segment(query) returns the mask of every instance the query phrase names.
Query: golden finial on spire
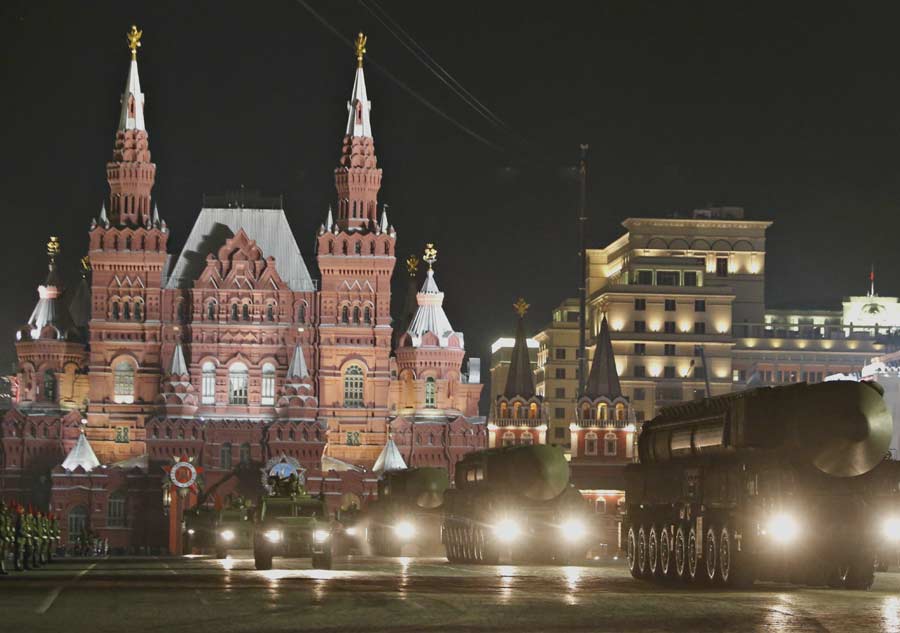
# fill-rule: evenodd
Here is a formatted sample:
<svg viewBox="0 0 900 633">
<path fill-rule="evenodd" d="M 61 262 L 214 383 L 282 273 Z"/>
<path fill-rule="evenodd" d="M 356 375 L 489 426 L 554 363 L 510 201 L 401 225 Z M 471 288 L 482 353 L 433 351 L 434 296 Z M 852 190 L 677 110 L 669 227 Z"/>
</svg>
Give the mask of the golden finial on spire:
<svg viewBox="0 0 900 633">
<path fill-rule="evenodd" d="M 53 260 L 59 253 L 61 249 L 60 243 L 58 237 L 54 236 L 51 236 L 47 244 L 47 255 Z"/>
<path fill-rule="evenodd" d="M 521 318 L 525 318 L 524 317 L 530 307 L 530 305 L 520 296 L 517 301 L 513 305 L 515 311 Z"/>
<path fill-rule="evenodd" d="M 417 274 L 419 262 L 419 259 L 416 255 L 412 254 L 406 259 L 406 264 L 407 270 L 410 276 L 414 278 Z"/>
<path fill-rule="evenodd" d="M 142 30 L 138 30 L 137 25 L 132 25 L 130 32 L 128 32 L 126 36 L 128 40 L 128 46 L 131 51 L 133 60 L 136 60 L 137 48 L 141 47 L 141 43 L 140 40 L 142 36 Z"/>
<path fill-rule="evenodd" d="M 80 263 L 82 268 L 82 272 L 85 273 L 91 271 L 90 257 L 87 254 L 80 259 Z"/>
<path fill-rule="evenodd" d="M 427 243 L 422 259 L 429 265 L 429 270 L 431 270 L 433 265 L 437 258 L 437 249 L 435 248 L 433 243 Z"/>
<path fill-rule="evenodd" d="M 366 47 L 367 37 L 361 32 L 359 32 L 355 44 L 357 61 L 360 68 L 363 66 L 363 59 L 366 52 Z"/>
</svg>

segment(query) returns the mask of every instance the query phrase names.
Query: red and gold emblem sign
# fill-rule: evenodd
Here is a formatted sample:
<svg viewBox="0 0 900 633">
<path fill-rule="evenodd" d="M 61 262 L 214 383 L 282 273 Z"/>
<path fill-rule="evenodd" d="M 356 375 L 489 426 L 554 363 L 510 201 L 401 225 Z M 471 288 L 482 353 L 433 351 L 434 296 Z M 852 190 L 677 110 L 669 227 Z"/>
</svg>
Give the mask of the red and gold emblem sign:
<svg viewBox="0 0 900 633">
<path fill-rule="evenodd" d="M 197 484 L 198 475 L 203 471 L 202 467 L 195 466 L 191 461 L 193 459 L 184 456 L 173 458 L 174 462 L 172 465 L 162 467 L 167 472 L 168 478 L 172 485 L 180 489 L 190 489 L 195 493 L 199 491 Z"/>
</svg>

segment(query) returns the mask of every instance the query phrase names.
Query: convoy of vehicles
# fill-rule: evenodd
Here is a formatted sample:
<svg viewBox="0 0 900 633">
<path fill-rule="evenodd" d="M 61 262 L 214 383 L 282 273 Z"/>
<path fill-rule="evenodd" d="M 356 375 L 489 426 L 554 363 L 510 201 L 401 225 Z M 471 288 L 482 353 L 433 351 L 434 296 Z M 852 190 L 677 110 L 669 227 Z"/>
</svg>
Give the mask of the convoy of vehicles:
<svg viewBox="0 0 900 633">
<path fill-rule="evenodd" d="M 756 389 L 668 407 L 643 427 L 638 444 L 639 463 L 626 466 L 626 546 L 628 565 L 634 577 L 660 581 L 673 579 L 716 586 L 746 586 L 761 578 L 863 590 L 871 586 L 878 552 L 896 547 L 900 534 L 897 464 L 886 459 L 893 424 L 878 384 L 846 381 Z"/>
<path fill-rule="evenodd" d="M 447 490 L 444 497 L 443 539 L 448 559 L 452 562 L 495 564 L 502 560 L 552 562 L 566 564 L 584 559 L 588 546 L 589 508 L 579 492 L 570 484 L 568 463 L 560 447 L 545 445 L 523 445 L 490 449 L 467 454 L 456 466 L 454 489 Z"/>
</svg>

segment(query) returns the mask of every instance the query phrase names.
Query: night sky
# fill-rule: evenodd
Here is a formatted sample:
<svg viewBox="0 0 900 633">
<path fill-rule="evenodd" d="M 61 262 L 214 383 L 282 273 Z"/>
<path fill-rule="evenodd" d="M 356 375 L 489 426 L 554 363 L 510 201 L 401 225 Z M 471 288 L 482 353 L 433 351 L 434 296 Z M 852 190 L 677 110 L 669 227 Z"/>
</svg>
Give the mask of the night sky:
<svg viewBox="0 0 900 633">
<path fill-rule="evenodd" d="M 900 293 L 893 238 L 900 226 L 900 90 L 897 16 L 860 3 L 594 2 L 529 3 L 519 2 L 382 2 L 396 21 L 507 126 L 492 125 L 451 92 L 393 37 L 360 2 L 314 2 L 315 8 L 349 40 L 360 30 L 367 32 L 369 56 L 412 90 L 488 142 L 476 140 L 428 109 L 370 64 L 366 70 L 376 148 L 385 175 L 380 196 L 398 233 L 398 261 L 433 240 L 440 251 L 435 271 L 452 325 L 466 334 L 466 349 L 488 366 L 490 341 L 514 330 L 513 301 L 521 294 L 532 304 L 527 326 L 534 330 L 548 321 L 552 307 L 576 290 L 575 190 L 564 169 L 577 161 L 579 143 L 590 142 L 590 245 L 599 246 L 623 233 L 619 223 L 628 216 L 665 216 L 714 203 L 745 206 L 749 218 L 775 220 L 768 234 L 767 302 L 772 306 L 838 307 L 841 296 L 865 292 L 869 265 L 875 263 L 878 289 L 883 296 Z M 124 35 L 133 22 L 145 31 L 139 61 L 152 156 L 158 168 L 154 197 L 172 232 L 171 253 L 181 247 L 201 205 L 201 196 L 239 187 L 285 196 L 286 212 L 311 271 L 315 233 L 335 195 L 333 183 L 355 64 L 353 52 L 294 0 L 244 2 L 180 1 L 73 3 L 4 0 L 0 13 L 2 147 L 0 201 L 5 247 L 4 304 L 0 317 L 0 361 L 5 369 L 13 361 L 14 330 L 28 319 L 45 272 L 44 244 L 51 233 L 61 237 L 63 273 L 73 282 L 87 245 L 87 229 L 107 193 L 105 165 L 110 158 L 129 58 Z M 403 294 L 405 276 L 395 275 L 395 299 Z"/>
</svg>

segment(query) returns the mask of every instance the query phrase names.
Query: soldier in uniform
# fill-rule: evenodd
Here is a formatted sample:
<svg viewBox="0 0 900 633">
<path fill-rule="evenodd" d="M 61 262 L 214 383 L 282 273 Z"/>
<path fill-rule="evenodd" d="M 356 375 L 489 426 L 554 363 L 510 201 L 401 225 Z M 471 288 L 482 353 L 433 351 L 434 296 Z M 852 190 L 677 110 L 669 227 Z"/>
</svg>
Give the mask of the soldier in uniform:
<svg viewBox="0 0 900 633">
<path fill-rule="evenodd" d="M 49 534 L 47 554 L 48 562 L 53 562 L 56 551 L 60 544 L 61 538 L 61 534 L 59 520 L 56 515 L 52 513 L 48 515 L 48 524 Z"/>
<path fill-rule="evenodd" d="M 12 540 L 11 532 L 12 526 L 12 515 L 9 507 L 0 500 L 0 575 L 7 575 L 6 562 L 9 553 Z"/>
<path fill-rule="evenodd" d="M 16 571 L 26 570 L 30 568 L 26 554 L 27 540 L 27 523 L 25 517 L 25 507 L 17 504 L 14 521 L 14 567 Z"/>
</svg>

